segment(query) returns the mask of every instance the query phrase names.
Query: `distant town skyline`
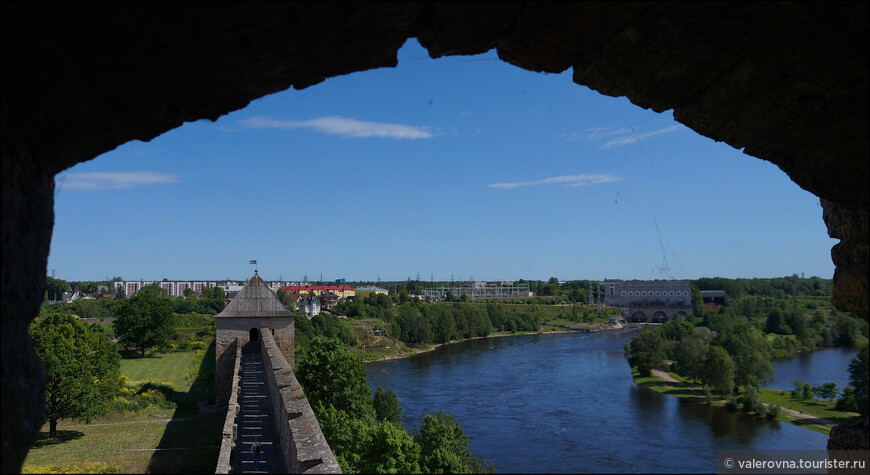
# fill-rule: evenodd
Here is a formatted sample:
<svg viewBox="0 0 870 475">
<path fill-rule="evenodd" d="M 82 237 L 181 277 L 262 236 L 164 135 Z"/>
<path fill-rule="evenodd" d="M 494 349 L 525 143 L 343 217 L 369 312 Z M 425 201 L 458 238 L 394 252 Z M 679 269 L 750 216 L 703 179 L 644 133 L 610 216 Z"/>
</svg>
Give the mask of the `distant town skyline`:
<svg viewBox="0 0 870 475">
<path fill-rule="evenodd" d="M 247 280 L 254 272 L 248 260 L 257 259 L 263 279 L 339 278 L 368 282 L 419 279 L 495 281 L 538 280 L 671 279 L 780 277 L 798 274 L 832 279 L 831 247 L 838 242 L 827 235 L 818 198 L 798 187 L 776 166 L 699 135 L 674 120 L 671 112 L 655 113 L 573 83 L 571 69 L 559 74 L 536 74 L 501 62 L 494 51 L 475 56 L 431 59 L 413 38 L 399 50 L 399 65 L 332 78 L 306 89 L 277 92 L 214 121 L 189 122 L 146 143 L 135 140 L 56 175 L 55 223 L 46 273 L 67 280 L 99 280 L 120 276 L 127 280 Z"/>
<path fill-rule="evenodd" d="M 560 282 L 581 281 L 598 282 L 602 283 L 606 280 L 645 281 L 663 281 L 667 280 L 682 281 L 696 280 L 702 278 L 713 278 L 722 276 L 700 276 L 695 278 L 681 279 L 623 279 L 591 278 L 562 278 L 558 276 L 536 279 L 532 278 L 500 279 L 484 280 L 469 275 L 468 278 L 424 279 L 421 274 L 420 280 L 413 276 L 400 279 L 385 280 L 381 279 L 343 279 L 339 283 L 337 278 L 328 279 L 324 276 L 323 280 L 309 278 L 308 280 L 288 278 L 279 274 L 278 278 L 266 278 L 261 276 L 266 283 L 285 283 L 312 284 L 321 282 L 325 285 L 360 283 L 379 283 L 387 284 L 411 281 L 443 283 L 448 282 L 471 282 L 473 277 L 475 282 L 500 282 L 537 281 L 546 282 L 551 278 L 556 277 Z M 236 282 L 246 282 L 254 273 L 250 276 L 237 278 L 229 277 L 205 279 L 181 278 L 166 278 L 168 282 L 206 282 L 213 283 Z M 801 272 L 787 275 L 775 276 L 745 277 L 736 277 L 731 279 L 778 278 L 797 276 L 803 279 L 816 277 L 829 280 L 833 278 L 807 274 Z M 113 278 L 119 276 L 108 276 L 97 279 L 63 278 L 58 276 L 54 277 L 69 282 L 111 282 Z M 152 282 L 156 283 L 167 282 L 162 279 L 132 279 L 122 276 L 121 282 Z"/>
</svg>

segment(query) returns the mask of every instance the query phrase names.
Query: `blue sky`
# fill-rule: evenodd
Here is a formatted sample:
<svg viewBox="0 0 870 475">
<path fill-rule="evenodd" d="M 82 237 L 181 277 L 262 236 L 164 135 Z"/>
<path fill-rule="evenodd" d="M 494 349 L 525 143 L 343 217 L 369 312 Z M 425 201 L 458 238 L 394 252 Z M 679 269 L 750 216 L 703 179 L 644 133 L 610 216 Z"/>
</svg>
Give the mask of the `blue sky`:
<svg viewBox="0 0 870 475">
<path fill-rule="evenodd" d="M 399 52 L 399 65 L 332 78 L 301 91 L 291 89 L 265 97 L 217 120 L 188 123 L 147 142 L 134 141 L 56 175 L 55 223 L 47 271 L 67 280 L 99 280 L 118 275 L 127 280 L 247 279 L 254 272 L 248 261 L 257 258 L 261 276 L 266 280 L 334 279 L 362 280 L 449 279 L 501 280 L 532 279 L 692 279 L 702 277 L 774 277 L 799 274 L 832 278 L 831 247 L 838 241 L 827 237 L 818 198 L 796 186 L 778 167 L 701 136 L 673 120 L 671 111 L 659 114 L 572 83 L 572 69 L 560 74 L 531 73 L 498 60 L 495 51 L 472 57 L 456 56 L 432 60 L 413 38 Z"/>
</svg>

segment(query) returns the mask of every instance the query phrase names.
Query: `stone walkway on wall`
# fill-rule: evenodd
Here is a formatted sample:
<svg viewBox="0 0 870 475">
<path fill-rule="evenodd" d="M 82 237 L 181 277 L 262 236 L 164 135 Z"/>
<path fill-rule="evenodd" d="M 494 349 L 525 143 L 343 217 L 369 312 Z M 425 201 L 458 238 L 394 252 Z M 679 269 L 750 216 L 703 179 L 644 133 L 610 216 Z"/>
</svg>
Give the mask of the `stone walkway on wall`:
<svg viewBox="0 0 870 475">
<path fill-rule="evenodd" d="M 274 420 L 260 353 L 242 353 L 240 391 L 239 402 L 240 408 L 236 419 L 238 434 L 231 463 L 231 473 L 281 473 L 281 460 L 280 447 L 277 442 Z M 254 467 L 254 454 L 250 451 L 255 436 L 260 436 L 262 447 L 258 471 Z"/>
</svg>

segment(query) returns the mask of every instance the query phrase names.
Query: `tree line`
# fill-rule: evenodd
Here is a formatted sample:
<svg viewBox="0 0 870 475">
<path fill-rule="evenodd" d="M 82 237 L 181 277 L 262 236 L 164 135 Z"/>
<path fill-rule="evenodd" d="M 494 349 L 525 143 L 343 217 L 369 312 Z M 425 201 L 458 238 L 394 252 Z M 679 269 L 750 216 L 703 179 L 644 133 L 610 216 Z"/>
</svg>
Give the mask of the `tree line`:
<svg viewBox="0 0 870 475">
<path fill-rule="evenodd" d="M 692 281 L 700 290 L 725 290 L 729 297 L 737 298 L 748 295 L 782 298 L 790 296 L 831 296 L 833 291 L 833 279 L 824 279 L 815 276 L 807 278 L 803 278 L 796 275 L 785 277 L 773 278 L 731 279 L 718 277 L 712 278 L 702 278 Z"/>
<path fill-rule="evenodd" d="M 494 332 L 533 331 L 540 330 L 544 314 L 540 310 L 521 311 L 491 302 L 482 305 L 465 302 L 439 302 L 427 304 L 417 299 L 410 299 L 395 306 L 388 296 L 381 294 L 372 294 L 362 299 L 341 303 L 334 310 L 351 318 L 372 318 L 382 320 L 387 327 L 383 329 L 392 337 L 410 346 L 417 346 L 433 343 L 446 343 L 451 341 L 477 337 L 484 337 Z"/>
<path fill-rule="evenodd" d="M 47 315 L 51 313 L 60 313 L 79 316 L 81 318 L 107 318 L 116 317 L 127 296 L 121 291 L 112 298 L 104 298 L 93 300 L 75 300 L 69 303 L 51 301 L 51 292 L 47 292 L 47 297 L 40 310 L 40 315 Z M 155 288 L 160 295 L 165 297 L 172 311 L 177 314 L 197 313 L 207 315 L 213 315 L 220 312 L 224 307 L 227 296 L 222 287 L 207 287 L 202 290 L 200 296 L 194 297 L 190 288 L 185 297 L 169 297 L 164 289 L 160 288 L 156 283 L 143 288 Z"/>
<path fill-rule="evenodd" d="M 657 328 L 645 328 L 625 344 L 625 354 L 629 365 L 642 376 L 647 376 L 656 368 L 667 369 L 704 386 L 724 397 L 740 393 L 740 387 L 751 394 L 773 379 L 772 359 L 826 346 L 858 346 L 864 353 L 863 380 L 866 386 L 866 355 L 868 328 L 867 322 L 854 316 L 831 309 L 827 313 L 811 306 L 815 303 L 792 299 L 778 299 L 751 296 L 735 300 L 734 304 L 716 312 L 702 311 L 701 316 L 691 315 L 676 318 Z M 862 407 L 866 410 L 866 388 L 853 387 L 846 395 L 859 402 L 849 403 L 849 407 Z M 830 388 L 823 386 L 816 389 L 815 396 L 827 398 L 831 393 Z M 804 389 L 804 396 L 813 389 Z"/>
</svg>

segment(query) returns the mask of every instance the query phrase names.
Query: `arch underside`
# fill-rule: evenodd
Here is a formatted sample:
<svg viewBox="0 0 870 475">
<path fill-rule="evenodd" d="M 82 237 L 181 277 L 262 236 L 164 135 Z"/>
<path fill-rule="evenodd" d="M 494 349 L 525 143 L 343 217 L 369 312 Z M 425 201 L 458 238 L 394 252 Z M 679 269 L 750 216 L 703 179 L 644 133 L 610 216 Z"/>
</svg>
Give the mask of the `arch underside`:
<svg viewBox="0 0 870 475">
<path fill-rule="evenodd" d="M 531 71 L 556 73 L 573 67 L 574 82 L 607 95 L 628 97 L 635 104 L 658 112 L 673 110 L 674 118 L 700 134 L 776 164 L 800 186 L 820 197 L 829 235 L 841 241 L 831 250 L 835 271 L 834 305 L 868 318 L 868 110 L 868 27 L 870 16 L 867 3 L 741 3 L 447 2 L 348 2 L 339 6 L 324 2 L 298 2 L 218 4 L 46 4 L 6 2 L 2 14 L 2 195 L 2 365 L 2 471 L 17 471 L 34 439 L 44 410 L 40 367 L 24 330 L 41 304 L 53 218 L 54 174 L 134 139 L 147 141 L 190 120 L 211 119 L 244 107 L 252 100 L 291 87 L 302 89 L 331 77 L 372 68 L 397 66 L 396 52 L 408 38 L 417 38 L 432 56 L 477 54 L 496 48 L 502 60 Z"/>
</svg>

